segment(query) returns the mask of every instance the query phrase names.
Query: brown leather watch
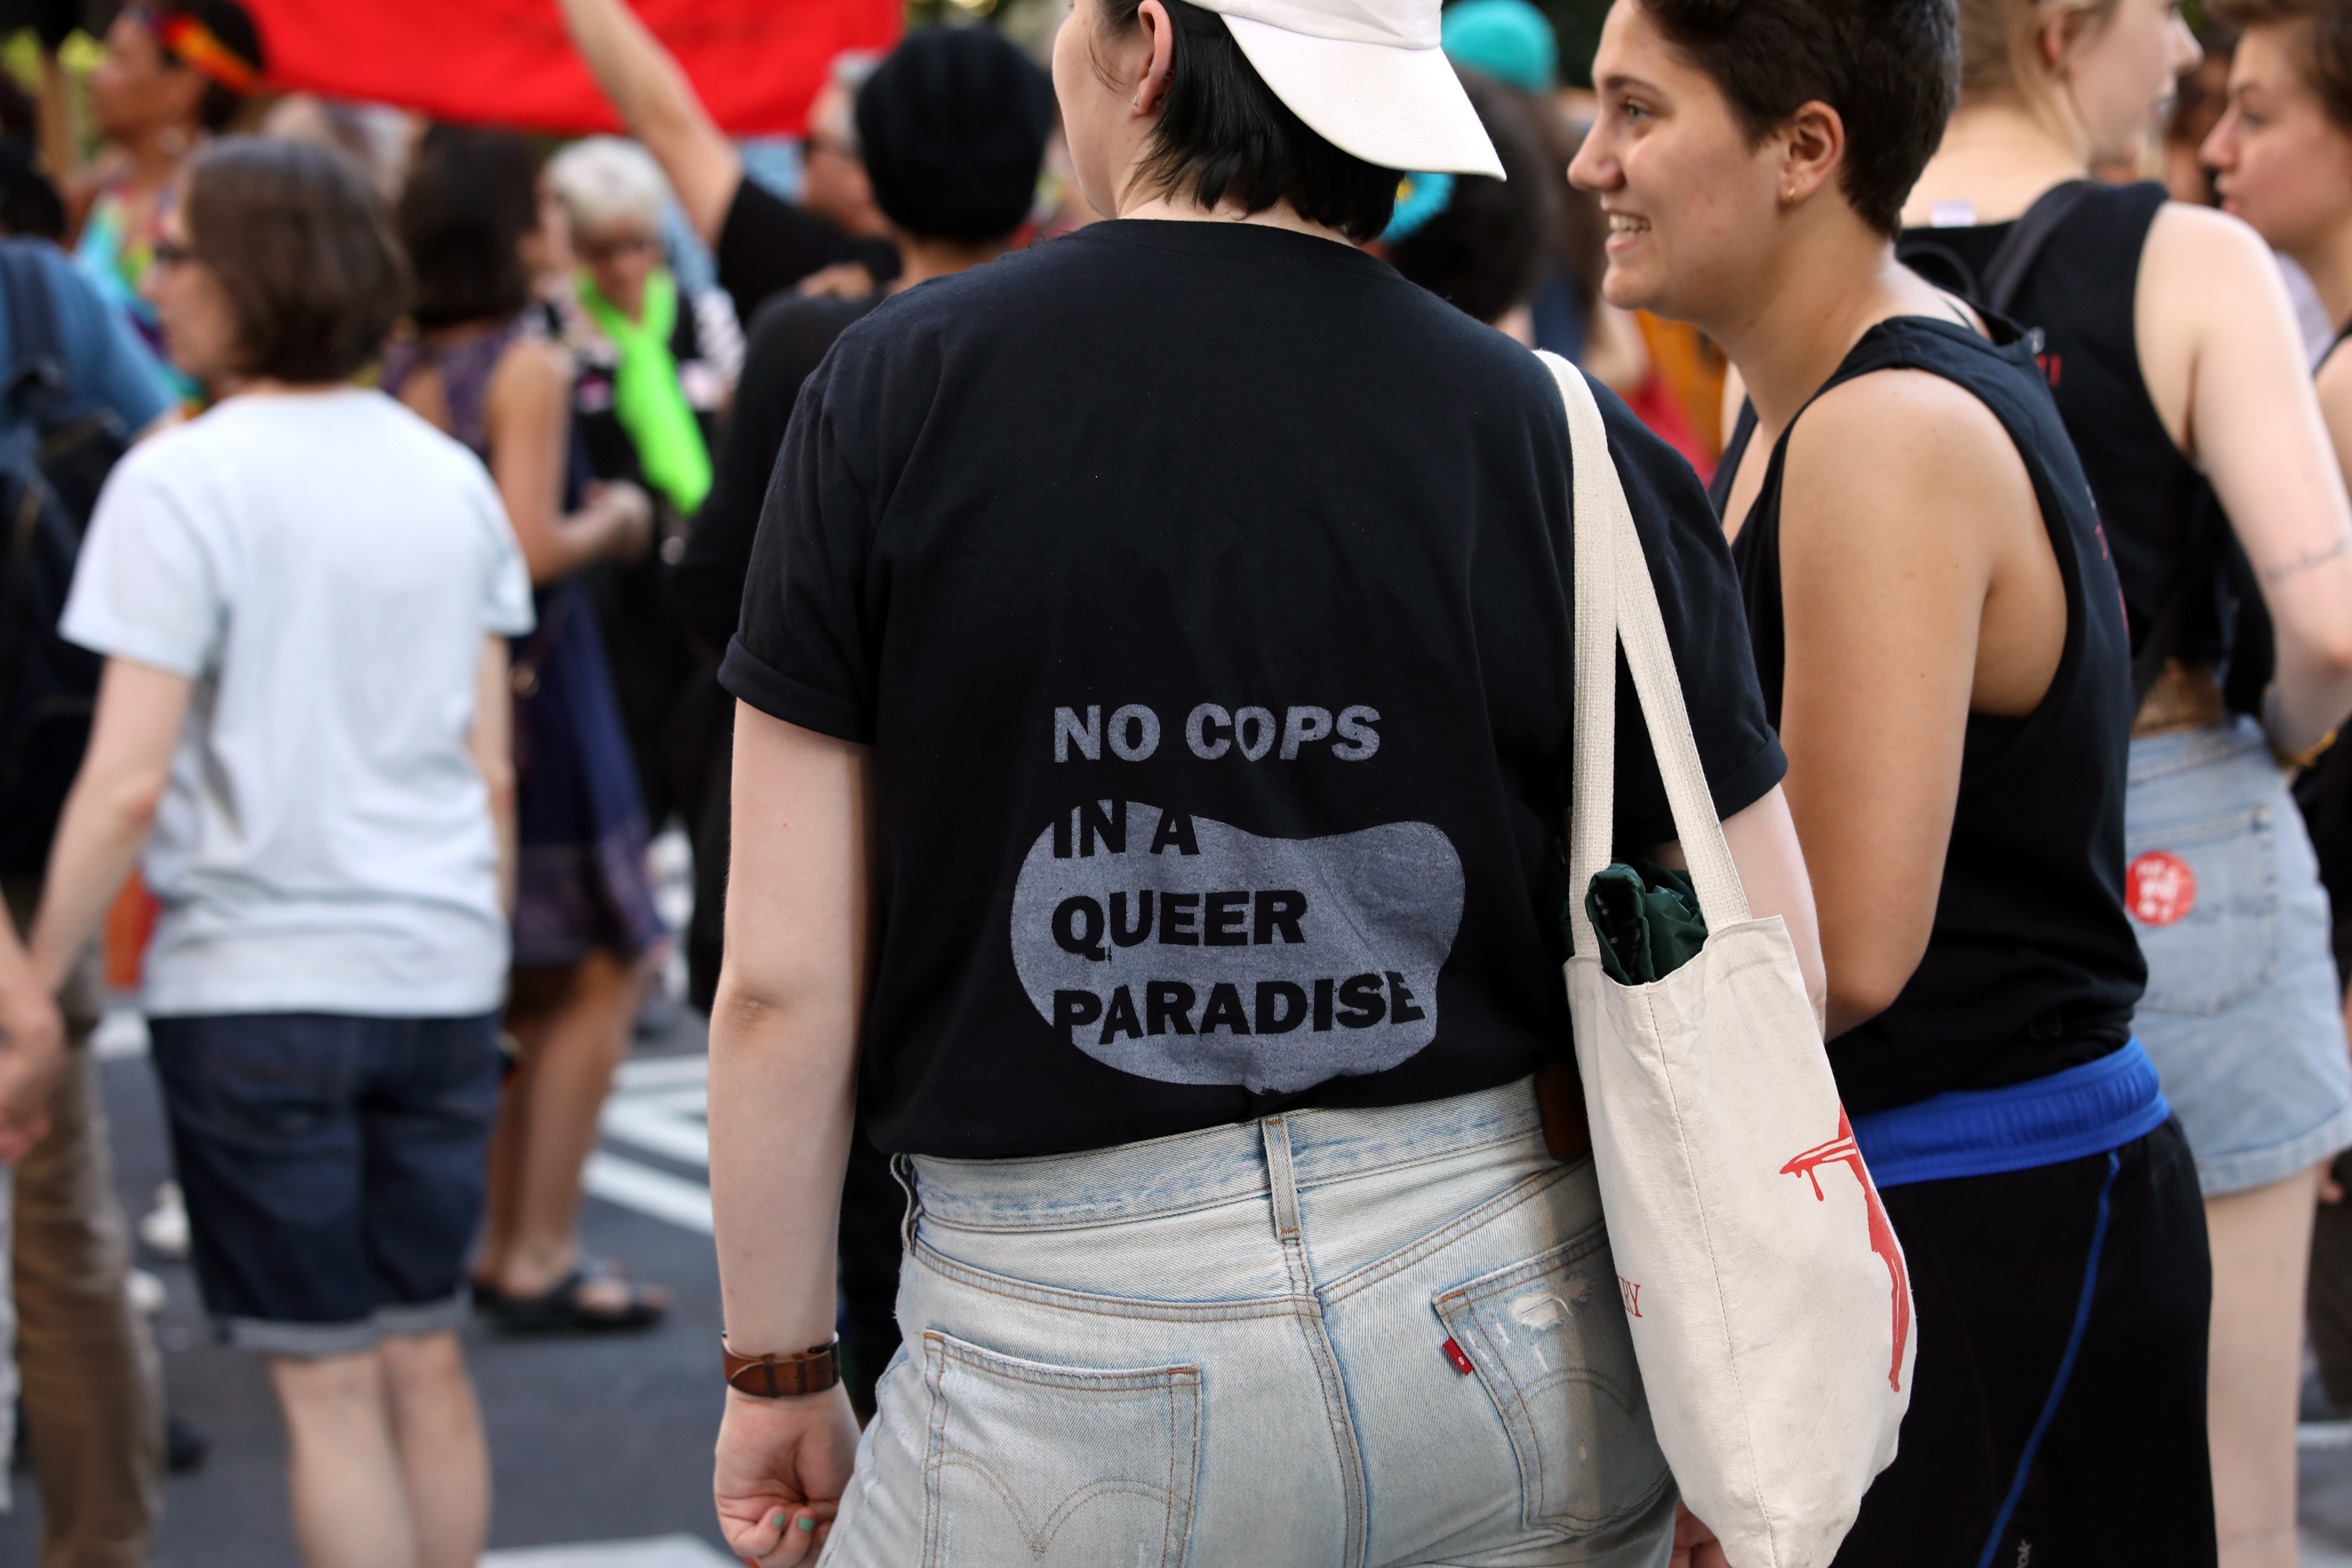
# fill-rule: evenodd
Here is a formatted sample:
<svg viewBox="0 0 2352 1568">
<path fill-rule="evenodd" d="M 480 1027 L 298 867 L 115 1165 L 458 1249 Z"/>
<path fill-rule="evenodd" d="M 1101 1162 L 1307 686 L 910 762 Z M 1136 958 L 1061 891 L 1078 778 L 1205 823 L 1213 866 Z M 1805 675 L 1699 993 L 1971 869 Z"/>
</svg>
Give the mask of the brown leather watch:
<svg viewBox="0 0 2352 1568">
<path fill-rule="evenodd" d="M 798 1353 L 750 1357 L 740 1355 L 729 1348 L 722 1334 L 725 1381 L 730 1388 L 756 1397 L 773 1399 L 814 1394 L 832 1387 L 840 1381 L 840 1359 L 838 1339 Z"/>
</svg>

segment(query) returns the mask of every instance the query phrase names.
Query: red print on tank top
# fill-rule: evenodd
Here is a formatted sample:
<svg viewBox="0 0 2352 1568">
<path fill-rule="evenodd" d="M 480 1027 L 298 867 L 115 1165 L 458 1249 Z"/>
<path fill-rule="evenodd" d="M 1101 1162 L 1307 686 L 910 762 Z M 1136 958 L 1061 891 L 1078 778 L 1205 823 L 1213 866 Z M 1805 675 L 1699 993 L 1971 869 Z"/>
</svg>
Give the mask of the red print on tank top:
<svg viewBox="0 0 2352 1568">
<path fill-rule="evenodd" d="M 1910 1291 L 1901 1253 L 1890 1222 L 1852 1132 L 1848 1116 L 1841 1105 L 1838 1138 L 1796 1156 L 1781 1168 L 1781 1173 L 1807 1176 L 1812 1183 L 1818 1201 L 1827 1201 L 1820 1183 L 1819 1167 L 1828 1163 L 1844 1163 L 1852 1169 L 1861 1186 L 1866 1202 L 1870 1244 L 1888 1268 L 1892 1289 L 1893 1323 L 1893 1359 L 1889 1375 L 1890 1388 L 1900 1393 L 1900 1370 L 1912 1312 Z"/>
<path fill-rule="evenodd" d="M 2151 851 L 2136 858 L 2127 868 L 2126 893 L 2126 909 L 2135 919 L 2151 926 L 2173 924 L 2189 913 L 2195 905 L 2197 889 L 2194 872 L 2185 862 L 2165 851 Z"/>
</svg>

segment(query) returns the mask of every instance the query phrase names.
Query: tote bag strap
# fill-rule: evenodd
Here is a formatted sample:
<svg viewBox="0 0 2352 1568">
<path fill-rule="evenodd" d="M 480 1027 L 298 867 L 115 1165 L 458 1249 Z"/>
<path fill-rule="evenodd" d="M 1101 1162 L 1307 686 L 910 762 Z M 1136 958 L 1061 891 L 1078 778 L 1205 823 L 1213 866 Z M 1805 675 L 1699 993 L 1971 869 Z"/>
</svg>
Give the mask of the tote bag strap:
<svg viewBox="0 0 2352 1568">
<path fill-rule="evenodd" d="M 1575 656 L 1570 863 L 1577 900 L 1612 858 L 1615 747 L 1616 651 L 1621 638 L 1703 915 L 1711 932 L 1750 919 L 1749 908 L 1709 792 L 1643 551 L 1608 447 L 1605 426 L 1582 374 L 1559 355 L 1539 353 L 1559 386 L 1571 439 Z M 1580 949 L 1584 945 L 1582 922 L 1576 921 Z"/>
</svg>

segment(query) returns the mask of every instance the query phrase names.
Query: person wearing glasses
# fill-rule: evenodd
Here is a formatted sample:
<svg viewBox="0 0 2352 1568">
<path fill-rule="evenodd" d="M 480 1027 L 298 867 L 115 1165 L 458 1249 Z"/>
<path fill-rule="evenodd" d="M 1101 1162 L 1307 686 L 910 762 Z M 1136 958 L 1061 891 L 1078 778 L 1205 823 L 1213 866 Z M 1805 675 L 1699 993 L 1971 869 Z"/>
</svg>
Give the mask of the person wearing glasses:
<svg viewBox="0 0 2352 1568">
<path fill-rule="evenodd" d="M 625 128 L 661 165 L 692 228 L 712 250 L 719 286 L 730 295 L 740 318 L 749 322 L 766 300 L 821 274 L 834 295 L 861 294 L 898 276 L 901 262 L 866 176 L 852 111 L 856 94 L 880 58 L 866 50 L 846 50 L 832 60 L 825 82 L 809 106 L 799 201 L 788 201 L 746 175 L 744 156 L 714 122 L 678 64 L 623 0 L 560 0 L 571 40 Z"/>
<path fill-rule="evenodd" d="M 88 751 L 63 810 L 29 948 L 41 987 L 63 983 L 136 858 L 161 903 L 142 995 L 205 1308 L 225 1342 L 263 1356 L 289 1430 L 293 1531 L 308 1568 L 472 1564 L 485 1539 L 490 1479 L 480 1418 L 458 1341 L 466 1253 L 482 1216 L 486 1160 L 499 1099 L 514 837 L 508 643 L 534 621 L 527 560 L 483 463 L 380 391 L 352 384 L 401 312 L 408 279 L 384 203 L 351 162 L 317 146 L 235 138 L 196 153 L 166 215 L 147 285 L 177 364 L 202 382 L 211 407 L 129 453 L 107 479 L 82 549 L 59 630 L 105 660 Z"/>
</svg>

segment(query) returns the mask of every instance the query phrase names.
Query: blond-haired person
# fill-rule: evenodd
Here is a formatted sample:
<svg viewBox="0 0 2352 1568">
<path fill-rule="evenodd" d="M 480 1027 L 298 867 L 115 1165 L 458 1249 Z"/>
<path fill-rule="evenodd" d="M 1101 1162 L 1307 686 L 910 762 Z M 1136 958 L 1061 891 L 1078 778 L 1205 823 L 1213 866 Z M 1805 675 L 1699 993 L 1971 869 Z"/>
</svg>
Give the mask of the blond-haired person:
<svg viewBox="0 0 2352 1568">
<path fill-rule="evenodd" d="M 2010 313 L 2045 334 L 2042 364 L 2098 503 L 2130 615 L 2139 703 L 2132 746 L 2125 893 L 2150 971 L 2136 1026 L 2197 1153 L 2213 1260 L 2209 1413 L 2221 1563 L 2234 1568 L 2287 1568 L 2295 1562 L 2294 1429 L 2304 1274 L 2318 1165 L 2352 1142 L 2352 1093 L 2323 891 L 2279 763 L 2309 754 L 2352 709 L 2352 521 L 2278 271 L 2259 237 L 2230 216 L 2171 202 L 2157 184 L 2074 186 L 2091 168 L 2131 161 L 2199 49 L 2163 0 L 1960 0 L 1964 77 L 1959 108 L 1905 212 L 1914 236 L 1982 273 L 2038 200 L 2074 201 L 2024 275 Z M 2275 671 L 2262 679 L 2263 615 L 2272 625 Z"/>
</svg>

